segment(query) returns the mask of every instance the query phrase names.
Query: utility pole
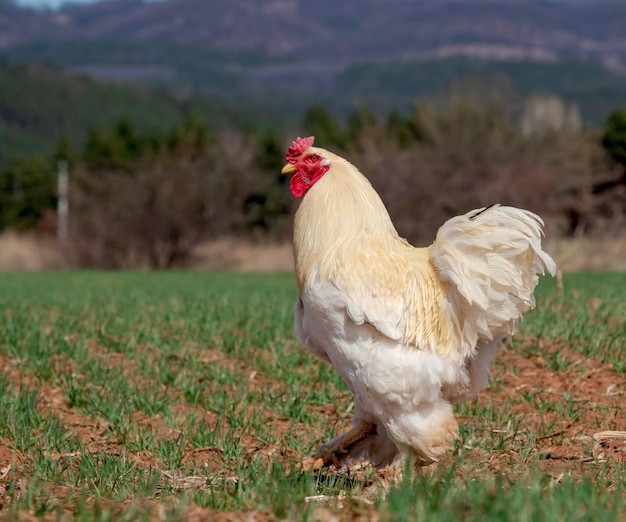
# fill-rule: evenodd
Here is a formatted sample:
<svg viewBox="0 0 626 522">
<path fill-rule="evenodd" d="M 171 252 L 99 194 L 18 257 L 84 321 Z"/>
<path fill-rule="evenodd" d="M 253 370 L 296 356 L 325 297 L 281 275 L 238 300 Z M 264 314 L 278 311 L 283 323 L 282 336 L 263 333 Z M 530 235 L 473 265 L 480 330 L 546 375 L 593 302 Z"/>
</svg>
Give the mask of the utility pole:
<svg viewBox="0 0 626 522">
<path fill-rule="evenodd" d="M 59 160 L 57 164 L 58 170 L 58 184 L 57 189 L 58 193 L 57 216 L 57 238 L 62 248 L 66 246 L 69 234 L 68 228 L 69 206 L 69 163 L 65 160 Z"/>
</svg>

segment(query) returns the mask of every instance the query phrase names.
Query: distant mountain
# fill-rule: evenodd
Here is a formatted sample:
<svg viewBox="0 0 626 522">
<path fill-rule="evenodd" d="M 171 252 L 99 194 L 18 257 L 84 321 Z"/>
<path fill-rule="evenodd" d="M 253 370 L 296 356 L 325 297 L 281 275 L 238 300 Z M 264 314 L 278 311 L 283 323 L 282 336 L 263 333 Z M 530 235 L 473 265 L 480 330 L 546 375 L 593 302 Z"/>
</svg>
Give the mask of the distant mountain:
<svg viewBox="0 0 626 522">
<path fill-rule="evenodd" d="M 68 5 L 59 11 L 43 13 L 17 8 L 5 0 L 0 5 L 0 45 L 4 48 L 38 39 L 129 39 L 141 41 L 166 41 L 227 50 L 262 50 L 273 56 L 297 58 L 299 62 L 315 62 L 328 60 L 351 63 L 377 60 L 446 57 L 458 53 L 489 59 L 528 59 L 551 61 L 560 59 L 593 60 L 626 72 L 626 6 L 624 2 L 487 1 L 481 0 L 447 1 L 429 0 L 401 1 L 361 0 L 354 2 L 287 0 L 174 0 L 146 3 L 137 0 L 111 0 L 89 5 Z"/>
<path fill-rule="evenodd" d="M 0 53 L 13 62 L 45 61 L 99 78 L 150 83 L 182 95 L 202 92 L 220 100 L 296 118 L 313 102 L 344 113 L 356 104 L 365 103 L 383 111 L 396 104 L 400 109 L 463 76 L 509 76 L 512 86 L 523 93 L 552 92 L 580 105 L 586 121 L 600 122 L 612 107 L 626 103 L 626 2 L 431 0 L 361 0 L 354 2 L 287 0 L 170 0 L 147 3 L 137 0 L 109 0 L 86 6 L 71 5 L 49 13 L 17 8 L 6 0 L 0 0 Z"/>
</svg>

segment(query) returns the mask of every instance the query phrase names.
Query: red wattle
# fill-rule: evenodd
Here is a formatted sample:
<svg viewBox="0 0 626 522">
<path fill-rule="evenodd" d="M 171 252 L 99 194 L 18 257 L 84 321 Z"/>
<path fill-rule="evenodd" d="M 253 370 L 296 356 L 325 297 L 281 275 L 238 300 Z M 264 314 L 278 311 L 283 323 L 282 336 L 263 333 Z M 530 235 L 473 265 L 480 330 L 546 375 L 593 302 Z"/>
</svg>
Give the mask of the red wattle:
<svg viewBox="0 0 626 522">
<path fill-rule="evenodd" d="M 329 166 L 322 166 L 309 178 L 304 177 L 298 170 L 293 174 L 290 180 L 290 189 L 293 195 L 297 198 L 303 197 L 311 187 L 316 182 L 329 170 Z"/>
<path fill-rule="evenodd" d="M 295 172 L 290 179 L 290 190 L 293 195 L 297 198 L 299 198 L 303 196 L 309 188 L 307 184 L 304 180 L 299 172 Z"/>
</svg>

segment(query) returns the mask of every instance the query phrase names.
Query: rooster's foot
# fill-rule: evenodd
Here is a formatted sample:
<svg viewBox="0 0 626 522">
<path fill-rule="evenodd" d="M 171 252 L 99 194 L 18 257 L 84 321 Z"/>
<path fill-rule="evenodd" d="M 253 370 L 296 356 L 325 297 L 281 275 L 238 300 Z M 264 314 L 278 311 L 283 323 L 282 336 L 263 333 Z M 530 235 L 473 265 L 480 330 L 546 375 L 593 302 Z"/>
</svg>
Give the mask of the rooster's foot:
<svg viewBox="0 0 626 522">
<path fill-rule="evenodd" d="M 352 447 L 359 442 L 376 433 L 376 425 L 368 422 L 361 422 L 349 431 L 335 438 L 319 447 L 314 455 L 308 457 L 300 463 L 299 468 L 305 471 L 317 471 L 325 467 L 333 466 L 341 468 L 342 460 Z"/>
</svg>

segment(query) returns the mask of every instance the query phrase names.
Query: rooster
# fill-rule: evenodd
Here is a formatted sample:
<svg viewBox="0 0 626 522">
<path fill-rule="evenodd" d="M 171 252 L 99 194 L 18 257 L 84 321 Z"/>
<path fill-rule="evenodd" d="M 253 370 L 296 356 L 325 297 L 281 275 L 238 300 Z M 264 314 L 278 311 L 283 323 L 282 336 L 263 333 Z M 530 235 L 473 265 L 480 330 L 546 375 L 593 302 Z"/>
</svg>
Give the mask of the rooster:
<svg viewBox="0 0 626 522">
<path fill-rule="evenodd" d="M 474 396 L 487 385 L 489 367 L 501 339 L 513 334 L 523 312 L 535 305 L 533 293 L 540 274 L 556 272 L 555 262 L 541 249 L 542 219 L 527 210 L 495 205 L 454 217 L 439 228 L 434 244 L 426 248 L 415 248 L 399 236 L 379 195 L 355 166 L 332 152 L 313 146 L 314 137 L 296 139 L 290 147 L 282 174 L 291 174 L 290 189 L 295 198 L 302 198 L 294 223 L 294 259 L 298 296 L 295 314 L 295 330 L 302 344 L 317 356 L 333 365 L 354 395 L 354 416 L 351 429 L 319 447 L 315 454 L 303 461 L 304 467 L 316 469 L 329 465 L 344 466 L 368 460 L 378 468 L 427 465 L 439 461 L 451 447 L 459 432 L 452 405 Z"/>
</svg>

